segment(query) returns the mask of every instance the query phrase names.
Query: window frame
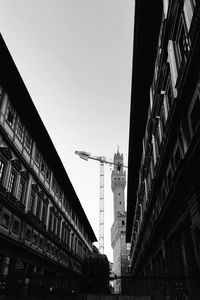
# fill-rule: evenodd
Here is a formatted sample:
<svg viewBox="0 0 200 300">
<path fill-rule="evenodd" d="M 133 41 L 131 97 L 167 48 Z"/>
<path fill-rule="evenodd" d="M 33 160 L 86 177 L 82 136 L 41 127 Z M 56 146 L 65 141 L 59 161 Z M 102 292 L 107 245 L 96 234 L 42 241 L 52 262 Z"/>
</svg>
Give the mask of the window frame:
<svg viewBox="0 0 200 300">
<path fill-rule="evenodd" d="M 16 184 L 17 182 L 17 177 L 18 175 L 16 170 L 12 167 L 11 168 L 8 180 L 7 188 L 7 192 L 8 192 L 13 195 L 15 195 Z M 11 177 L 12 175 L 12 179 Z"/>
<path fill-rule="evenodd" d="M 30 155 L 32 150 L 33 141 L 31 136 L 28 131 L 25 132 L 24 141 L 24 147 L 27 153 Z"/>
<path fill-rule="evenodd" d="M 44 225 L 46 225 L 47 219 L 48 210 L 48 206 L 43 200 L 42 208 L 41 217 L 41 221 L 42 221 Z"/>
<path fill-rule="evenodd" d="M 1 218 L 1 226 L 6 229 L 8 230 L 10 226 L 11 222 L 11 214 L 7 211 L 3 210 L 3 212 Z M 8 223 L 4 223 L 4 216 L 8 217 L 8 220 L 6 222 Z"/>
<path fill-rule="evenodd" d="M 0 184 L 2 184 L 4 180 L 5 176 L 6 169 L 7 165 L 7 162 L 5 158 L 1 156 L 0 159 Z"/>
<path fill-rule="evenodd" d="M 9 100 L 7 103 L 5 118 L 7 123 L 12 130 L 14 130 L 16 121 L 16 111 L 10 102 Z"/>
<path fill-rule="evenodd" d="M 37 199 L 36 207 L 35 214 L 36 218 L 38 218 L 38 220 L 41 220 L 42 206 L 43 202 L 40 196 L 38 196 Z"/>
<path fill-rule="evenodd" d="M 16 136 L 21 143 L 23 144 L 25 135 L 25 127 L 23 123 L 19 117 L 17 118 L 16 129 Z"/>
<path fill-rule="evenodd" d="M 186 63 L 187 59 L 190 49 L 188 32 L 185 23 L 183 14 L 181 14 L 179 20 L 177 32 L 177 34 L 175 38 L 175 54 L 177 66 L 178 71 L 180 69 L 182 65 Z"/>
<path fill-rule="evenodd" d="M 19 201 L 23 204 L 25 204 L 26 195 L 27 187 L 27 181 L 21 174 L 21 177 L 18 185 L 17 192 L 17 197 L 18 201 Z"/>
<path fill-rule="evenodd" d="M 12 221 L 12 233 L 16 234 L 14 235 L 19 235 L 21 223 L 20 220 L 14 217 Z M 18 230 L 15 230 L 17 229 L 13 227 L 17 226 L 15 225 L 18 224 Z"/>
<path fill-rule="evenodd" d="M 190 137 L 192 138 L 196 131 L 199 126 L 200 122 L 200 117 L 195 128 L 193 128 L 191 116 L 193 109 L 195 105 L 196 101 L 199 101 L 199 107 L 200 105 L 200 84 L 198 84 L 193 95 L 192 99 L 188 112 L 188 119 L 189 129 Z"/>
<path fill-rule="evenodd" d="M 195 8 L 196 6 L 196 1 L 194 0 L 184 0 L 183 9 L 184 14 L 184 18 L 188 32 L 189 32 L 193 17 Z"/>
</svg>

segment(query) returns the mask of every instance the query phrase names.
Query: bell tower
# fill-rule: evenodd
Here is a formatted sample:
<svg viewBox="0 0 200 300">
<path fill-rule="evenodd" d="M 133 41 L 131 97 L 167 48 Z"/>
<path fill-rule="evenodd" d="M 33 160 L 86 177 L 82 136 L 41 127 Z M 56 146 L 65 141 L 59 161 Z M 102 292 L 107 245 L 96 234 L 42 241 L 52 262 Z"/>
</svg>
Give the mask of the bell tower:
<svg viewBox="0 0 200 300">
<path fill-rule="evenodd" d="M 114 221 L 111 230 L 111 245 L 113 249 L 113 272 L 115 276 L 120 277 L 126 274 L 128 263 L 128 253 L 126 241 L 125 236 L 126 238 L 126 221 L 125 200 L 124 191 L 126 184 L 126 173 L 123 166 L 123 154 L 120 154 L 118 149 L 117 153 L 114 154 L 114 168 L 112 172 L 111 179 L 111 186 L 113 193 Z M 119 278 L 113 281 L 114 293 L 119 294 L 125 292 L 125 284 L 123 279 Z"/>
<path fill-rule="evenodd" d="M 114 221 L 117 217 L 118 213 L 124 213 L 125 209 L 125 204 L 124 191 L 126 184 L 126 173 L 123 169 L 123 154 L 120 154 L 118 149 L 118 151 L 115 155 L 114 153 L 114 170 L 112 171 L 111 180 L 111 185 L 113 193 Z"/>
</svg>

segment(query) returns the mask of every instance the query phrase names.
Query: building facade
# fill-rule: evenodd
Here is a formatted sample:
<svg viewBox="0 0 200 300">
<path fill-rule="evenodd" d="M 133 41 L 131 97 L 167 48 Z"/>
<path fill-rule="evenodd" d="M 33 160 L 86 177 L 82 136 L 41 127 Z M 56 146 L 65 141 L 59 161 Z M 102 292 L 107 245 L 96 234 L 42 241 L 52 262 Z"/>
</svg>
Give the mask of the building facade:
<svg viewBox="0 0 200 300">
<path fill-rule="evenodd" d="M 114 221 L 111 230 L 111 245 L 113 249 L 113 275 L 120 278 L 113 281 L 113 288 L 115 294 L 124 293 L 125 291 L 125 285 L 122 277 L 120 276 L 124 276 L 127 272 L 128 260 L 128 253 L 126 241 L 126 223 L 125 200 L 124 191 L 126 184 L 126 173 L 123 169 L 123 154 L 120 154 L 119 151 L 114 155 L 114 169 L 111 176 L 111 183 L 113 194 L 114 219 Z"/>
<path fill-rule="evenodd" d="M 55 291 L 66 294 L 81 289 L 82 268 L 84 260 L 92 255 L 93 242 L 97 240 L 59 157 L 34 105 L 3 40 L 0 35 L 0 246 L 0 294 L 5 294 L 10 299 L 23 296 L 30 297 L 46 295 Z"/>
<path fill-rule="evenodd" d="M 131 282 L 134 293 L 154 295 L 155 299 L 200 299 L 200 188 L 199 180 L 200 148 L 200 6 L 200 0 L 180 0 L 152 1 L 136 1 L 135 14 L 132 90 L 130 128 L 127 213 L 127 241 L 131 243 L 131 258 L 130 273 L 132 277 Z"/>
</svg>

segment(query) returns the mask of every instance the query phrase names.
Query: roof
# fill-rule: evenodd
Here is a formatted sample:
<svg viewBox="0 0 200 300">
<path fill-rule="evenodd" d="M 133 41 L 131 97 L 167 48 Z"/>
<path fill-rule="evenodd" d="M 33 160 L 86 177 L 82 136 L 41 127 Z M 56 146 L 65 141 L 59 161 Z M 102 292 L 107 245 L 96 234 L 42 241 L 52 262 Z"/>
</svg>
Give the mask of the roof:
<svg viewBox="0 0 200 300">
<path fill-rule="evenodd" d="M 128 243 L 130 241 L 136 202 L 136 196 L 138 184 L 139 173 L 142 151 L 142 140 L 144 135 L 148 111 L 150 86 L 152 79 L 157 47 L 158 37 L 162 12 L 162 0 L 136 0 L 135 5 L 134 40 L 133 51 L 132 84 L 131 101 L 129 136 L 129 146 L 128 169 L 127 200 L 127 219 L 126 238 Z"/>
<path fill-rule="evenodd" d="M 78 198 L 69 178 L 59 156 L 49 135 L 30 96 L 28 91 L 10 54 L 1 34 L 0 35 L 0 82 L 8 93 L 13 105 L 15 107 L 24 123 L 29 131 L 32 137 L 37 143 L 39 147 L 41 152 L 45 158 L 45 160 L 49 166 L 53 171 L 58 182 L 62 188 L 66 195 L 69 202 L 74 209 L 78 214 L 80 219 L 83 223 L 93 241 L 97 241 L 96 237 L 87 218 Z"/>
</svg>

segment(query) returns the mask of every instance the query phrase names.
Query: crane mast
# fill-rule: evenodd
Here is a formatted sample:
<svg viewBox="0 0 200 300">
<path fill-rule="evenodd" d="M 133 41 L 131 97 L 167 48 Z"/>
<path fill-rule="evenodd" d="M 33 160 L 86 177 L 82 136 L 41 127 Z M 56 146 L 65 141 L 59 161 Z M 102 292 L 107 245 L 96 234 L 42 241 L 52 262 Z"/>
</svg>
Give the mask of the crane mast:
<svg viewBox="0 0 200 300">
<path fill-rule="evenodd" d="M 102 162 L 100 162 L 100 190 L 99 213 L 99 250 L 101 254 L 104 254 L 104 163 Z"/>
<path fill-rule="evenodd" d="M 100 187 L 99 206 L 99 250 L 101 254 L 104 254 L 104 164 L 107 163 L 105 164 L 115 165 L 115 163 L 114 163 L 103 156 L 94 156 L 89 153 L 90 152 L 80 151 L 75 151 L 75 155 L 76 154 L 81 158 L 87 161 L 89 160 L 87 159 L 92 159 L 100 162 Z"/>
</svg>

